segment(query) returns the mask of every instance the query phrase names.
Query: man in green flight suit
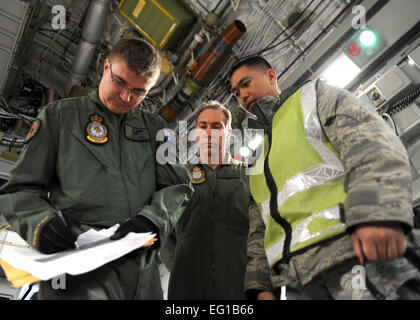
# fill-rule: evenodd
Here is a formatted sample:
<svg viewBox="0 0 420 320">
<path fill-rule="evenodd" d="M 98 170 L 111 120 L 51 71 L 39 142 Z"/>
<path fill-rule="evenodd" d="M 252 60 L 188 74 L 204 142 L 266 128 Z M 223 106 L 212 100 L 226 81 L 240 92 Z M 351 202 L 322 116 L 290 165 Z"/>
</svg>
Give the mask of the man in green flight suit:
<svg viewBox="0 0 420 320">
<path fill-rule="evenodd" d="M 257 161 L 264 162 L 264 172 L 250 177 L 250 189 L 255 202 L 250 207 L 250 235 L 248 245 L 249 260 L 246 277 L 246 291 L 248 296 L 260 299 L 279 297 L 282 286 L 287 287 L 287 297 L 299 299 L 420 299 L 420 276 L 416 251 L 419 247 L 417 230 L 413 230 L 413 215 L 411 193 L 411 173 L 407 152 L 398 138 L 378 115 L 364 106 L 351 93 L 331 86 L 320 80 L 311 81 L 298 88 L 290 88 L 281 93 L 278 89 L 276 73 L 265 59 L 258 57 L 248 57 L 236 64 L 230 71 L 231 87 L 239 102 L 245 109 L 257 116 L 259 125 L 265 129 L 264 155 Z"/>
<path fill-rule="evenodd" d="M 9 181 L 0 191 L 0 211 L 16 231 L 30 244 L 43 253 L 53 253 L 72 248 L 77 236 L 69 227 L 76 224 L 82 230 L 107 228 L 119 223 L 120 227 L 111 239 L 118 239 L 130 232 L 155 232 L 161 242 L 167 236 L 183 211 L 192 193 L 188 171 L 177 165 L 159 165 L 156 161 L 156 133 L 166 125 L 159 117 L 138 107 L 156 81 L 159 74 L 159 55 L 153 47 L 144 41 L 136 39 L 122 39 L 114 47 L 104 64 L 103 75 L 98 89 L 83 97 L 63 99 L 46 106 L 40 113 L 27 136 L 27 142 L 13 170 Z M 139 249 L 119 259 L 88 273 L 77 276 L 66 275 L 65 288 L 54 290 L 49 282 L 41 282 L 38 298 L 43 299 L 163 299 L 154 243 L 149 249 Z M 62 211 L 67 225 L 57 215 L 58 210 Z"/>
<path fill-rule="evenodd" d="M 161 256 L 170 269 L 170 276 L 168 292 L 168 299 L 245 299 L 244 290 L 244 276 L 247 262 L 246 249 L 247 237 L 249 228 L 248 217 L 249 190 L 245 164 L 232 159 L 226 147 L 231 133 L 231 116 L 230 111 L 216 101 L 209 101 L 201 106 L 196 113 L 196 137 L 199 149 L 200 164 L 187 164 L 192 177 L 191 181 L 195 190 L 193 196 L 171 235 L 161 250 Z"/>
</svg>

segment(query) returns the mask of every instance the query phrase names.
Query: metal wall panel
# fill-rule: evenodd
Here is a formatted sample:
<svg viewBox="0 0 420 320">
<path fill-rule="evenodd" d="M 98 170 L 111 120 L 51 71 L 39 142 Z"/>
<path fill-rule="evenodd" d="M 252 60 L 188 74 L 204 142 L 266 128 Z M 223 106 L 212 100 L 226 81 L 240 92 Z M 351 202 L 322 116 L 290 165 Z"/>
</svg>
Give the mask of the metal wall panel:
<svg viewBox="0 0 420 320">
<path fill-rule="evenodd" d="M 12 60 L 22 32 L 26 19 L 28 8 L 28 4 L 15 0 L 2 0 L 0 3 L 0 93 L 2 93 L 11 66 Z"/>
</svg>

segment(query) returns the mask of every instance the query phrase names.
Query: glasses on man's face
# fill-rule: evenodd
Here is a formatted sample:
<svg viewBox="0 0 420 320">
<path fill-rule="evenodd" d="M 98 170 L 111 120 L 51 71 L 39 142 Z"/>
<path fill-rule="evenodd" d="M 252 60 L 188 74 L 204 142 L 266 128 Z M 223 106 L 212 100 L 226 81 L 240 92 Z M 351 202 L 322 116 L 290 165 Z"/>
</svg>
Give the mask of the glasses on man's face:
<svg viewBox="0 0 420 320">
<path fill-rule="evenodd" d="M 114 75 L 112 71 L 112 65 L 110 60 L 110 69 L 111 79 L 113 83 L 122 88 L 126 90 L 132 95 L 138 98 L 141 97 L 145 96 L 147 94 L 146 90 L 140 89 L 132 89 L 128 88 L 128 87 L 124 80 L 120 79 L 118 76 L 114 76 Z"/>
</svg>

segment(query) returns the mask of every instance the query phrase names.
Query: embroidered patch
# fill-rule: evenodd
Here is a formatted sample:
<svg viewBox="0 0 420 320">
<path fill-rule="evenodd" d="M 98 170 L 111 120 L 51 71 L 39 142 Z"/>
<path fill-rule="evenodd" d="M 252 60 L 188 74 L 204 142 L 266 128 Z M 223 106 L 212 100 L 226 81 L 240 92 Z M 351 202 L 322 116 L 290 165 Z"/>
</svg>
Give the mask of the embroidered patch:
<svg viewBox="0 0 420 320">
<path fill-rule="evenodd" d="M 204 171 L 200 168 L 198 167 L 194 167 L 191 172 L 191 176 L 192 176 L 191 182 L 194 184 L 200 184 L 204 182 L 205 180 L 205 175 Z"/>
<path fill-rule="evenodd" d="M 88 135 L 86 137 L 89 142 L 96 144 L 105 144 L 109 140 L 107 136 L 108 132 L 108 130 L 106 126 L 102 123 L 102 117 L 101 117 L 96 114 L 91 116 L 90 115 L 91 122 L 88 123 L 86 127 L 86 131 Z"/>
<path fill-rule="evenodd" d="M 32 125 L 25 138 L 25 143 L 29 142 L 35 135 L 38 131 L 40 127 L 41 123 L 39 119 L 35 119 L 35 120 Z"/>
</svg>

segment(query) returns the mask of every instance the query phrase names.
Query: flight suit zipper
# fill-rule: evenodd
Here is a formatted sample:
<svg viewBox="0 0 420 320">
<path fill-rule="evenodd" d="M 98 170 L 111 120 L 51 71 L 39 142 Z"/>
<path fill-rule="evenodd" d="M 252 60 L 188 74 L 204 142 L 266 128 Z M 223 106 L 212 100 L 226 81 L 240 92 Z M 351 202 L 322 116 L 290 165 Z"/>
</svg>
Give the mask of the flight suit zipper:
<svg viewBox="0 0 420 320">
<path fill-rule="evenodd" d="M 131 218 L 131 206 L 128 191 L 126 180 L 124 173 L 123 162 L 122 155 L 122 151 L 123 137 L 124 135 L 122 131 L 123 125 L 122 125 L 126 116 L 125 114 L 118 118 L 117 117 L 117 122 L 119 146 L 119 159 L 120 171 L 124 187 L 127 200 L 128 208 L 128 214 Z"/>
<path fill-rule="evenodd" d="M 216 278 L 215 271 L 216 273 L 215 258 L 215 218 L 214 207 L 211 213 L 212 228 L 211 247 L 211 255 L 212 265 L 211 269 L 212 281 L 212 287 L 212 291 L 216 283 Z M 211 191 L 210 192 L 212 201 L 212 203 L 214 199 L 216 194 L 216 175 L 217 177 L 216 171 L 218 167 L 214 170 L 210 167 L 210 187 Z"/>
</svg>

